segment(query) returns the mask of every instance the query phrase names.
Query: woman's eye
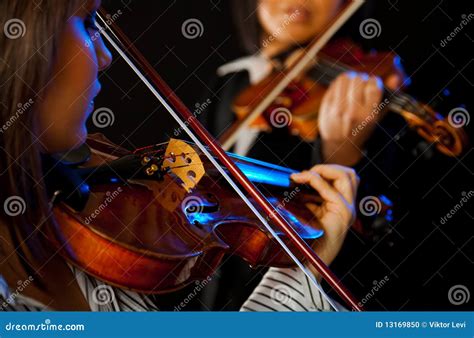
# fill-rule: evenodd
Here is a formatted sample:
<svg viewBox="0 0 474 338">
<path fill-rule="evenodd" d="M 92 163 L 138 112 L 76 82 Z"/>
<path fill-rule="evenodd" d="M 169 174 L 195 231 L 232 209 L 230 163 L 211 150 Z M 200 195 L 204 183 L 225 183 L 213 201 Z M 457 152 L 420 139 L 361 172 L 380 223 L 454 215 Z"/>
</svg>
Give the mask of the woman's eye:
<svg viewBox="0 0 474 338">
<path fill-rule="evenodd" d="M 98 31 L 98 27 L 96 25 L 96 13 L 92 14 L 90 14 L 86 17 L 84 22 L 87 29 L 91 29 L 95 31 Z"/>
</svg>

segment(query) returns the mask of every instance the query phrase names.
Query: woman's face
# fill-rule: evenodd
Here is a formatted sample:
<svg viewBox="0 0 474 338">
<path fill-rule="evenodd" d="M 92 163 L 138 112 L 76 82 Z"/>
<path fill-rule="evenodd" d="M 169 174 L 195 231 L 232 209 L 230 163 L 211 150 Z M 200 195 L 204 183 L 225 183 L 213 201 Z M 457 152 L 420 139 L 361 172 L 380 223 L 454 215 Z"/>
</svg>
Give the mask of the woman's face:
<svg viewBox="0 0 474 338">
<path fill-rule="evenodd" d="M 318 34 L 329 22 L 337 13 L 341 6 L 343 0 L 258 0 L 258 6 L 257 13 L 259 21 L 267 35 L 278 42 L 291 45 L 305 42 Z"/>
<path fill-rule="evenodd" d="M 86 122 L 88 117 L 94 110 L 93 100 L 102 88 L 98 80 L 98 71 L 104 69 L 111 63 L 112 57 L 110 52 L 104 44 L 94 25 L 95 15 L 100 5 L 100 0 L 89 0 L 70 17 L 59 39 L 56 59 L 54 60 L 52 77 L 37 103 L 37 113 L 38 118 L 35 129 L 44 151 L 48 153 L 63 152 L 77 147 L 85 141 L 87 135 Z"/>
</svg>

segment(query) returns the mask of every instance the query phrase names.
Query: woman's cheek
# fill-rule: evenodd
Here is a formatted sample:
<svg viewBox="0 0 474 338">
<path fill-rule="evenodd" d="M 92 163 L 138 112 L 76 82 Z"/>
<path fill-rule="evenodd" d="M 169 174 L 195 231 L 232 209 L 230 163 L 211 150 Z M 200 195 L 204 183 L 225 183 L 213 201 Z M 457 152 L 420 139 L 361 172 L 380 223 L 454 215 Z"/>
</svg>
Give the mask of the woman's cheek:
<svg viewBox="0 0 474 338">
<path fill-rule="evenodd" d="M 49 88 L 45 102 L 40 112 L 40 118 L 44 119 L 42 124 L 45 128 L 51 127 L 45 130 L 48 135 L 43 138 L 47 141 L 46 147 L 50 152 L 65 151 L 75 148 L 85 141 L 87 134 L 86 122 L 90 111 L 90 102 L 93 98 L 98 69 L 94 47 L 90 42 L 90 36 L 84 26 L 82 18 L 73 18 L 69 20 L 60 42 L 60 49 L 54 74 L 54 81 Z"/>
<path fill-rule="evenodd" d="M 71 140 L 72 146 L 72 148 L 77 148 L 77 147 L 85 142 L 87 137 L 87 128 L 85 123 L 83 124 L 82 124 L 80 128 L 78 128 L 77 132 L 76 132 L 74 140 Z"/>
<path fill-rule="evenodd" d="M 71 117 L 76 115 L 68 115 L 66 109 L 54 114 L 47 113 L 43 111 L 37 124 L 36 131 L 37 134 L 44 152 L 49 153 L 64 152 L 77 147 L 85 141 L 87 134 L 86 124 Z"/>
<path fill-rule="evenodd" d="M 75 103 L 67 109 L 67 113 L 62 116 L 63 123 L 62 124 L 62 130 L 57 130 L 58 134 L 62 134 L 62 138 L 65 145 L 65 148 L 69 149 L 76 148 L 86 140 L 87 134 L 87 129 L 86 124 L 88 116 L 88 111 L 89 105 L 87 101 L 84 97 L 80 96 L 79 98 L 70 98 L 72 99 L 76 99 Z"/>
</svg>

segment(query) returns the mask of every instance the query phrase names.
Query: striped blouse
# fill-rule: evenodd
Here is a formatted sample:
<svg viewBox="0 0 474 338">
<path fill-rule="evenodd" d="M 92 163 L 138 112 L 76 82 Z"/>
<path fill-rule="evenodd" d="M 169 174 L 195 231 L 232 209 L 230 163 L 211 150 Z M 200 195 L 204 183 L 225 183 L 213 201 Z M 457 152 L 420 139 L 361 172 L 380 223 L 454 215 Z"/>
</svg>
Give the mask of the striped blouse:
<svg viewBox="0 0 474 338">
<path fill-rule="evenodd" d="M 292 268 L 272 268 L 263 276 L 262 280 L 241 308 L 241 311 L 334 311 L 327 300 L 300 269 Z M 111 286 L 90 276 L 78 269 L 71 267 L 83 294 L 86 298 L 92 311 L 160 311 L 150 296 Z M 43 305 L 30 298 L 26 297 L 17 291 L 13 296 L 0 274 L 0 310 L 7 311 L 33 311 L 50 310 Z"/>
</svg>

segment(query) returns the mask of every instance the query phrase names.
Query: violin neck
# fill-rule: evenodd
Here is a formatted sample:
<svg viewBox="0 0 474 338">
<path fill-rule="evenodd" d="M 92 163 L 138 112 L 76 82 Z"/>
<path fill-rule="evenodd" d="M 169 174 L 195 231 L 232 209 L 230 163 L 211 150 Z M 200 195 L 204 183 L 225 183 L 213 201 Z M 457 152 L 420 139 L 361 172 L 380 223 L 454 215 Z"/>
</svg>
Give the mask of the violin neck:
<svg viewBox="0 0 474 338">
<path fill-rule="evenodd" d="M 291 174 L 296 173 L 296 170 L 291 169 L 273 164 L 258 160 L 230 153 L 227 154 L 234 160 L 236 164 L 253 183 L 262 184 L 283 188 L 289 188 L 292 184 L 290 178 Z"/>
<path fill-rule="evenodd" d="M 385 88 L 384 97 L 387 103 L 387 110 L 401 114 L 407 112 L 411 113 L 424 120 L 428 122 L 432 122 L 433 117 L 430 113 L 426 111 L 423 105 L 417 100 L 411 96 L 407 94 L 395 91 Z"/>
</svg>

